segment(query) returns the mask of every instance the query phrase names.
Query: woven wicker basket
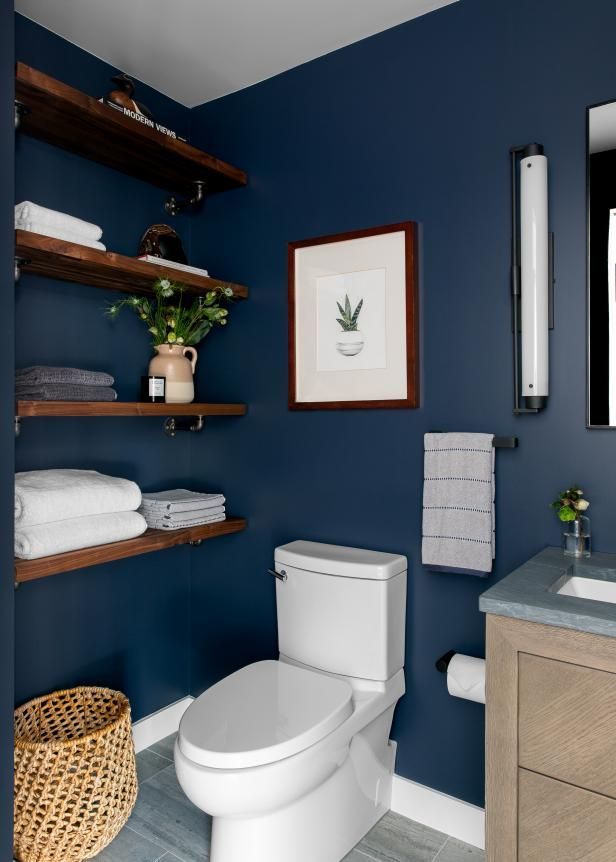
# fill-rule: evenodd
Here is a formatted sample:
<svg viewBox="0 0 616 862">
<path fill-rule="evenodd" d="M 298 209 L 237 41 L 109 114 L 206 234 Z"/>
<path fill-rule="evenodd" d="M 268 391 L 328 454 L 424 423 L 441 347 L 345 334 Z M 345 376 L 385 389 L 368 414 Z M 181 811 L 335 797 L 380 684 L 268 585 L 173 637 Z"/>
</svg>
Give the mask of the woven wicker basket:
<svg viewBox="0 0 616 862">
<path fill-rule="evenodd" d="M 96 855 L 115 837 L 129 817 L 137 796 L 136 768 L 128 699 L 121 693 L 104 688 L 81 687 L 57 692 L 30 701 L 15 711 L 15 755 L 14 854 L 17 862 L 80 862 Z"/>
</svg>

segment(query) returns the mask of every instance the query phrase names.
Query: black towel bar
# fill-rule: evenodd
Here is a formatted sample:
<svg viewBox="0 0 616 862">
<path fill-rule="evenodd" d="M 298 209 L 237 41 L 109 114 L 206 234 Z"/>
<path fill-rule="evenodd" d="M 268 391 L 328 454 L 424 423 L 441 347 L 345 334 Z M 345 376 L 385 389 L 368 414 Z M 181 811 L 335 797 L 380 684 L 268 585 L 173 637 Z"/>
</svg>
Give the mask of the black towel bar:
<svg viewBox="0 0 616 862">
<path fill-rule="evenodd" d="M 493 439 L 493 448 L 518 448 L 518 438 L 514 436 L 508 437 L 503 437 L 495 436 Z M 439 430 L 429 432 L 432 433 L 445 433 Z"/>
</svg>

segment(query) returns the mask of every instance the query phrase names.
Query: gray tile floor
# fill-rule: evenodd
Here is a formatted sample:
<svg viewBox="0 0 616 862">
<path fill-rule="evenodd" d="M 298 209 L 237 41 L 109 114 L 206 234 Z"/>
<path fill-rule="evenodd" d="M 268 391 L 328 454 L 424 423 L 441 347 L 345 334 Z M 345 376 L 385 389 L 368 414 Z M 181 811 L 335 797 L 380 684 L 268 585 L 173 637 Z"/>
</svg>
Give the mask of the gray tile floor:
<svg viewBox="0 0 616 862">
<path fill-rule="evenodd" d="M 139 796 L 134 810 L 126 826 L 112 843 L 95 858 L 100 862 L 204 862 L 209 858 L 210 836 L 210 818 L 194 806 L 184 795 L 176 780 L 173 762 L 174 734 L 139 754 L 137 758 L 139 782 Z M 389 812 L 346 858 L 345 862 L 484 862 L 483 852 L 441 833 Z"/>
</svg>

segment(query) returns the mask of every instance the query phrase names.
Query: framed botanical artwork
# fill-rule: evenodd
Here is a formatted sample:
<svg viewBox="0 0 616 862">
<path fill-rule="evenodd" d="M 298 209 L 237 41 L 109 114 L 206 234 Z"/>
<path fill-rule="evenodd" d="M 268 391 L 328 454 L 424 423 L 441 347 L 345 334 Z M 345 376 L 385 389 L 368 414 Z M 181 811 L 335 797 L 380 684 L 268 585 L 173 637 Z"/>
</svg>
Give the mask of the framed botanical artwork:
<svg viewBox="0 0 616 862">
<path fill-rule="evenodd" d="M 289 282 L 289 408 L 294 409 L 414 408 L 419 406 L 417 260 L 415 222 L 402 223 L 290 243 L 288 250 Z"/>
</svg>

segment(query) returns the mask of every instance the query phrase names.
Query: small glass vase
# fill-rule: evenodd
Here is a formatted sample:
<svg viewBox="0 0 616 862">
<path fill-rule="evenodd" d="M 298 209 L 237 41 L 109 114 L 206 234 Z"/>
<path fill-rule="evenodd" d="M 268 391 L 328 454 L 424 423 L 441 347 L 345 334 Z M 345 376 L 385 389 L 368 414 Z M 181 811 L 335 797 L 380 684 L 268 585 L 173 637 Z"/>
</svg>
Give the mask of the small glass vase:
<svg viewBox="0 0 616 862">
<path fill-rule="evenodd" d="M 586 558 L 591 556 L 591 537 L 590 520 L 588 517 L 580 515 L 578 519 L 566 523 L 566 528 L 563 534 L 563 550 L 565 555 L 577 558 Z"/>
</svg>

